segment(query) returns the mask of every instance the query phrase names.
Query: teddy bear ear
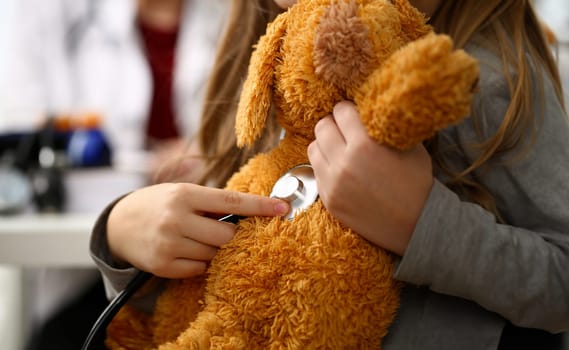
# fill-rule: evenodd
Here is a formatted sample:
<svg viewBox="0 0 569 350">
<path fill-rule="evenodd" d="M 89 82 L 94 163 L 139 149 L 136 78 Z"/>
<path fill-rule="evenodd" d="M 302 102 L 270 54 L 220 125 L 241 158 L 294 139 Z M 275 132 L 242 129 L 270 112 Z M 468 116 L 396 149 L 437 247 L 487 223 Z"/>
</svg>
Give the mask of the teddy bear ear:
<svg viewBox="0 0 569 350">
<path fill-rule="evenodd" d="M 278 15 L 274 21 L 267 26 L 267 32 L 259 40 L 251 57 L 248 70 L 248 75 L 244 83 L 237 110 L 235 125 L 237 144 L 240 147 L 251 145 L 260 137 L 264 128 L 270 110 L 272 97 L 272 91 L 274 76 L 274 70 L 277 63 L 277 56 L 280 49 L 282 38 L 286 30 L 288 11 Z"/>
</svg>

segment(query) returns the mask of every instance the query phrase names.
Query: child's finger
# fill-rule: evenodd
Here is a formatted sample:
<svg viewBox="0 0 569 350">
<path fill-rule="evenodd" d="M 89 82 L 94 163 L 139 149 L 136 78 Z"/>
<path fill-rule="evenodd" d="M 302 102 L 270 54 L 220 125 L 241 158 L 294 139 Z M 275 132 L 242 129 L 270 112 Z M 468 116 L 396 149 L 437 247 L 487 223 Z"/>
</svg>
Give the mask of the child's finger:
<svg viewBox="0 0 569 350">
<path fill-rule="evenodd" d="M 279 199 L 233 191 L 217 189 L 205 187 L 197 187 L 193 198 L 189 199 L 193 202 L 194 209 L 205 212 L 234 214 L 244 216 L 276 216 L 285 215 L 289 210 L 289 204 Z"/>
</svg>

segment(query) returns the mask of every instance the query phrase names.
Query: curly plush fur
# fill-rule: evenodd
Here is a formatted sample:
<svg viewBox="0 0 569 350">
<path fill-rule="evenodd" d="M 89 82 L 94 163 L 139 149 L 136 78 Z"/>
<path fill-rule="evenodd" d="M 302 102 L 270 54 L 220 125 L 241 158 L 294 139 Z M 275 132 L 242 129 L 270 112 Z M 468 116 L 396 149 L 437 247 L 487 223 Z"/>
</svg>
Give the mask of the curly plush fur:
<svg viewBox="0 0 569 350">
<path fill-rule="evenodd" d="M 449 37 L 434 34 L 422 14 L 403 0 L 301 0 L 267 27 L 267 33 L 260 40 L 251 60 L 249 74 L 244 86 L 236 120 L 238 143 L 243 146 L 253 143 L 261 134 L 271 106 L 275 108 L 278 122 L 286 131 L 286 136 L 274 150 L 255 157 L 231 178 L 226 188 L 268 196 L 277 179 L 291 167 L 308 162 L 306 152 L 308 144 L 314 139 L 313 130 L 318 120 L 329 114 L 336 102 L 347 99 L 354 101 L 370 136 L 379 142 L 400 149 L 406 149 L 434 135 L 437 130 L 459 121 L 468 114 L 474 87 L 478 77 L 478 64 L 461 50 L 453 50 Z M 290 221 L 277 218 L 253 217 L 240 221 L 235 238 L 220 250 L 208 270 L 207 279 L 199 278 L 169 282 L 151 317 L 145 317 L 132 308 L 124 308 L 109 327 L 107 344 L 114 349 L 367 349 L 378 349 L 397 311 L 400 284 L 393 279 L 393 260 L 390 254 L 369 243 L 331 217 L 321 203 L 317 202 Z"/>
</svg>

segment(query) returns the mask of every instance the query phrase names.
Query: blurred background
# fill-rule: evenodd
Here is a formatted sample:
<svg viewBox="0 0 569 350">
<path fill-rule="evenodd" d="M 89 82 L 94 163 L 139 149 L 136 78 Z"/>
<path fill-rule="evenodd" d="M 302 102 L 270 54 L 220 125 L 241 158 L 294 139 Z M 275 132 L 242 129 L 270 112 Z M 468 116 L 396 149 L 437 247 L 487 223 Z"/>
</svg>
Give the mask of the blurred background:
<svg viewBox="0 0 569 350">
<path fill-rule="evenodd" d="M 189 182 L 199 165 L 193 164 L 182 167 L 188 172 L 180 175 L 170 168 L 163 154 L 193 152 L 192 145 L 185 142 L 196 130 L 199 119 L 203 89 L 213 58 L 216 43 L 223 29 L 227 0 L 0 0 L 0 350 L 30 350 L 48 347 L 61 350 L 77 348 L 106 302 L 100 279 L 88 255 L 88 236 L 96 216 L 112 199 L 141 186 L 182 175 Z M 538 13 L 556 36 L 557 44 L 553 49 L 558 60 L 567 97 L 569 94 L 569 0 L 534 0 Z"/>
<path fill-rule="evenodd" d="M 533 0 L 534 4 L 537 11 L 543 20 L 545 24 L 549 26 L 555 35 L 557 40 L 558 45 L 554 48 L 559 64 L 561 76 L 565 90 L 566 101 L 568 101 L 569 95 L 569 1 L 565 0 Z"/>
<path fill-rule="evenodd" d="M 192 181 L 198 174 L 200 162 L 191 156 L 197 152 L 189 141 L 198 128 L 203 95 L 219 38 L 223 31 L 229 0 L 0 0 L 0 350 L 79 349 L 89 330 L 107 303 L 101 279 L 88 253 L 89 235 L 98 213 L 119 196 L 146 185 L 166 181 Z"/>
</svg>

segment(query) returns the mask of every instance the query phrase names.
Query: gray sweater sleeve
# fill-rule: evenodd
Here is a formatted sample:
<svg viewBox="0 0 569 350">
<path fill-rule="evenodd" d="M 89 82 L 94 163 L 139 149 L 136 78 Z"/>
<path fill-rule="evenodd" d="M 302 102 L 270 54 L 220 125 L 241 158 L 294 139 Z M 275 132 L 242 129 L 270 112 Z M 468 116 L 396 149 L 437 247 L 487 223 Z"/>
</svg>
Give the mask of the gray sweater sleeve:
<svg viewBox="0 0 569 350">
<path fill-rule="evenodd" d="M 109 214 L 113 207 L 122 197 L 109 204 L 103 211 L 98 218 L 92 231 L 90 243 L 90 252 L 91 256 L 102 275 L 105 287 L 107 298 L 112 299 L 122 290 L 123 290 L 131 279 L 137 274 L 138 270 L 133 267 L 125 267 L 117 265 L 110 253 L 107 242 L 106 231 L 106 226 Z"/>
<path fill-rule="evenodd" d="M 90 252 L 91 256 L 102 275 L 105 287 L 106 295 L 109 300 L 114 299 L 118 293 L 125 289 L 128 283 L 141 271 L 131 266 L 122 266 L 116 263 L 111 254 L 108 246 L 106 228 L 108 217 L 112 209 L 115 205 L 123 196 L 109 204 L 100 215 L 96 222 L 91 235 L 90 248 Z M 140 310 L 150 314 L 154 308 L 155 303 L 163 288 L 163 280 L 155 277 L 151 288 L 145 288 L 144 293 L 139 292 L 135 294 L 129 299 L 128 304 Z"/>
<path fill-rule="evenodd" d="M 494 216 L 477 205 L 464 201 L 437 180 L 432 189 L 407 250 L 398 266 L 395 277 L 411 284 L 427 286 L 433 291 L 472 300 L 488 310 L 497 313 L 518 326 L 543 329 L 552 332 L 569 331 L 569 124 L 561 106 L 555 97 L 550 83 L 546 81 L 543 99 L 537 93 L 534 101 L 537 114 L 545 99 L 544 116 L 534 141 L 522 159 L 495 159 L 490 166 L 475 173 L 476 179 L 486 186 L 495 197 L 499 210 L 507 224 L 499 224 Z M 495 132 L 504 115 L 509 99 L 503 78 L 489 66 L 484 66 L 481 71 L 487 78 L 481 82 L 481 94 L 476 105 L 482 113 L 483 132 L 489 134 Z M 462 161 L 458 158 L 453 161 L 456 165 L 473 160 L 476 154 L 467 145 L 480 140 L 471 119 L 444 132 L 442 136 L 447 146 L 453 145 L 462 150 Z"/>
</svg>

